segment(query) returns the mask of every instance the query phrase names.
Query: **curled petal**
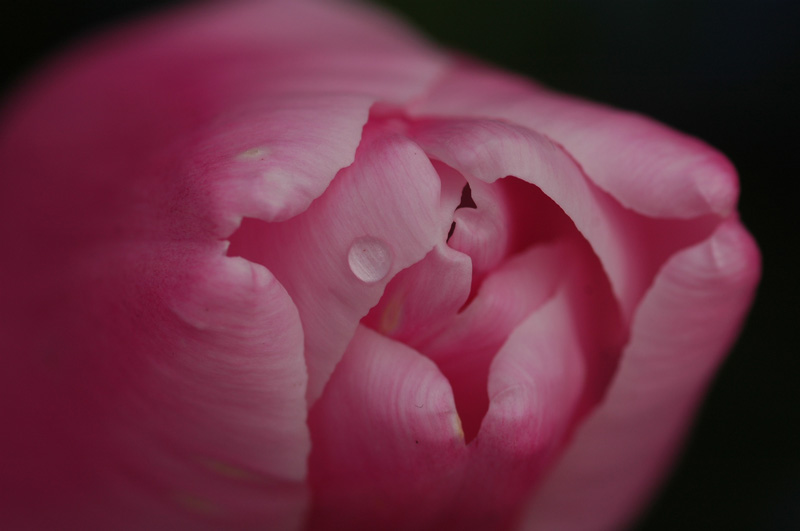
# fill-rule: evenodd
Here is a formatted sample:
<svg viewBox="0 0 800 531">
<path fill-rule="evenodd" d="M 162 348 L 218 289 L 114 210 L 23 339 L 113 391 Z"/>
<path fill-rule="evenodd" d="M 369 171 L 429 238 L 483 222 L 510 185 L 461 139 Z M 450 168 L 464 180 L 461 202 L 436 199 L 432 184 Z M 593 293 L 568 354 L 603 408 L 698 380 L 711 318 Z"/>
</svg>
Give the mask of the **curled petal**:
<svg viewBox="0 0 800 531">
<path fill-rule="evenodd" d="M 554 455 L 574 420 L 585 377 L 585 360 L 567 298 L 561 293 L 545 303 L 514 330 L 493 361 L 489 378 L 490 405 L 474 445 L 470 446 L 471 453 L 468 470 L 460 501 L 464 514 L 464 522 L 478 523 L 475 529 L 503 529 L 517 518 L 520 502 L 524 500 L 545 466 Z"/>
<path fill-rule="evenodd" d="M 298 307 L 305 334 L 306 359 L 309 372 L 308 398 L 311 404 L 317 398 L 343 353 L 359 322 L 379 300 L 387 283 L 401 270 L 421 260 L 444 236 L 445 228 L 440 221 L 440 183 L 433 166 L 417 146 L 403 137 L 367 128 L 354 163 L 339 174 L 323 196 L 302 214 L 282 223 L 266 223 L 260 220 L 246 219 L 231 239 L 230 255 L 239 255 L 266 266 L 284 285 Z"/>
<path fill-rule="evenodd" d="M 179 244 L 114 244 L 86 248 L 80 257 L 61 256 L 57 266 L 48 261 L 31 264 L 17 258 L 6 263 L 49 281 L 34 285 L 5 284 L 1 334 L 5 367 L 2 386 L 11 407 L 0 408 L 0 420 L 14 432 L 1 443 L 4 455 L 13 455 L 0 479 L 5 496 L 1 514 L 8 528 L 73 528 L 140 529 L 160 526 L 239 529 L 262 525 L 291 529 L 301 524 L 307 501 L 304 482 L 310 442 L 305 420 L 306 373 L 299 314 L 284 288 L 266 271 L 243 260 L 224 257 L 222 243 L 211 246 Z M 30 322 L 36 322 L 47 334 L 32 334 Z"/>
<path fill-rule="evenodd" d="M 470 185 L 472 198 L 477 208 L 460 208 L 453 214 L 454 227 L 448 243 L 451 247 L 471 257 L 473 276 L 473 286 L 479 285 L 480 281 L 506 257 L 510 248 L 511 218 L 506 198 L 499 187 L 488 184 L 475 179 Z"/>
<path fill-rule="evenodd" d="M 687 427 L 700 393 L 732 341 L 751 300 L 760 269 L 758 252 L 752 239 L 737 221 L 733 219 L 722 224 L 709 240 L 682 251 L 668 261 L 644 299 L 634 318 L 631 338 L 605 400 L 577 431 L 576 438 L 530 504 L 525 525 L 531 528 L 560 531 L 616 529 L 629 519 L 647 496 L 671 459 L 677 442 Z"/>
<path fill-rule="evenodd" d="M 446 317 L 457 313 L 467 300 L 470 292 L 471 278 L 471 266 L 469 257 L 440 242 L 423 260 L 398 273 L 387 286 L 381 300 L 361 322 L 387 336 L 411 346 L 423 343 L 440 332 L 451 322 Z"/>
<path fill-rule="evenodd" d="M 734 210 L 738 195 L 738 182 L 732 165 L 723 155 L 699 140 L 677 132 L 642 116 L 613 109 L 556 93 L 532 82 L 477 65 L 462 62 L 442 76 L 436 86 L 411 106 L 410 111 L 413 116 L 433 115 L 501 119 L 539 131 L 562 145 L 575 157 L 592 180 L 626 207 L 649 216 L 675 218 L 689 218 L 711 214 L 725 216 Z"/>
<path fill-rule="evenodd" d="M 563 261 L 569 254 L 564 245 L 555 244 L 532 248 L 512 258 L 487 277 L 473 301 L 460 313 L 445 322 L 440 334 L 428 340 L 417 343 L 417 348 L 436 362 L 451 383 L 463 423 L 467 441 L 474 439 L 489 405 L 487 385 L 490 364 L 500 348 L 517 325 L 554 294 L 562 278 Z"/>
<path fill-rule="evenodd" d="M 302 212 L 327 186 L 340 169 L 352 163 L 370 107 L 378 101 L 402 102 L 423 92 L 446 64 L 442 57 L 423 47 L 414 35 L 379 13 L 325 3 L 278 0 L 268 2 L 252 1 L 206 5 L 135 24 L 89 42 L 37 77 L 6 105 L 0 139 L 3 151 L 4 190 L 0 190 L 0 208 L 14 216 L 15 198 L 37 193 L 58 202 L 108 204 L 128 181 L 135 185 L 123 204 L 164 201 L 175 212 L 156 220 L 161 227 L 173 222 L 180 237 L 212 234 L 216 238 L 227 238 L 245 216 L 282 220 Z M 164 194 L 164 189 L 176 184 L 176 175 L 191 176 L 191 183 L 174 192 L 181 197 Z M 180 201 L 188 196 L 198 205 L 188 210 Z M 109 205 L 111 219 L 117 218 L 116 205 Z M 22 179 L 18 175 L 50 177 Z M 153 217 L 139 216 L 142 221 L 151 222 Z M 71 223 L 79 216 L 66 215 Z"/>
<path fill-rule="evenodd" d="M 437 524 L 443 516 L 450 517 L 452 499 L 460 485 L 466 452 L 460 423 L 449 384 L 431 361 L 408 347 L 360 326 L 341 362 L 337 367 L 323 395 L 312 409 L 309 418 L 314 446 L 310 461 L 310 479 L 315 502 L 310 529 L 443 529 Z"/>
<path fill-rule="evenodd" d="M 655 271 L 647 271 L 642 267 L 638 247 L 641 236 L 637 231 L 637 224 L 623 208 L 584 176 L 579 167 L 561 147 L 533 131 L 492 120 L 436 120 L 418 120 L 412 127 L 412 136 L 431 156 L 455 168 L 469 178 L 492 182 L 504 176 L 512 175 L 537 186 L 562 208 L 593 247 L 604 267 L 626 314 L 631 313 Z"/>
</svg>

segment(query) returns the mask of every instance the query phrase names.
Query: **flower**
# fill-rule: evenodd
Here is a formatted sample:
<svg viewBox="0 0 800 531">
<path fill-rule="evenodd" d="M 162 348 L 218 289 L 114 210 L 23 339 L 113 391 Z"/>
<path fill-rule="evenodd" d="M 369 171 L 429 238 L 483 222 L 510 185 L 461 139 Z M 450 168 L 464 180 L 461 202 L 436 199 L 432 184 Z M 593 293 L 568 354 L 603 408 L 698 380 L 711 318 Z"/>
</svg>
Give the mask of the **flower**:
<svg viewBox="0 0 800 531">
<path fill-rule="evenodd" d="M 63 57 L 20 90 L 6 107 L 0 137 L 0 228 L 7 249 L 0 266 L 3 424 L 2 522 L 10 529 L 116 529 L 610 529 L 628 520 L 646 499 L 667 466 L 704 387 L 735 336 L 759 276 L 758 250 L 736 216 L 737 182 L 729 161 L 704 144 L 645 119 L 551 92 L 541 86 L 434 49 L 382 14 L 351 4 L 277 0 L 209 5 L 170 13 L 95 39 Z"/>
</svg>

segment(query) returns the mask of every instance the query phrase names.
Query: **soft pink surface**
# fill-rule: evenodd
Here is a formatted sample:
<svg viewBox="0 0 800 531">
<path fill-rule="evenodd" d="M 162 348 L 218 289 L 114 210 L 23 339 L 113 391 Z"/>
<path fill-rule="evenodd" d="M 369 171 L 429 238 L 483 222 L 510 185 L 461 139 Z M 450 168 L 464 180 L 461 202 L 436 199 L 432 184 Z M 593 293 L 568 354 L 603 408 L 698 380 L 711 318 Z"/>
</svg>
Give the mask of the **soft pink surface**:
<svg viewBox="0 0 800 531">
<path fill-rule="evenodd" d="M 564 457 L 529 505 L 524 525 L 526 529 L 578 530 L 590 529 L 615 530 L 636 511 L 637 506 L 646 500 L 653 481 L 667 465 L 708 380 L 728 348 L 751 301 L 753 288 L 760 274 L 759 253 L 751 237 L 734 218 L 722 223 L 710 239 L 678 253 L 668 261 L 642 303 L 633 322 L 630 341 L 623 351 L 619 369 L 604 401 L 579 429 L 577 436 Z"/>
<path fill-rule="evenodd" d="M 614 529 L 635 515 L 664 472 L 706 383 L 735 336 L 759 276 L 758 251 L 735 215 L 736 176 L 726 159 L 710 147 L 646 119 L 552 93 L 526 81 L 443 56 L 382 15 L 348 3 L 274 0 L 207 5 L 122 29 L 85 45 L 35 77 L 4 109 L 0 141 L 0 237 L 7 251 L 0 262 L 1 422 L 3 426 L 0 522 L 12 529 L 336 529 Z"/>
<path fill-rule="evenodd" d="M 597 185 L 611 194 L 625 207 L 650 216 L 677 218 L 690 218 L 710 213 L 728 215 L 734 210 L 738 194 L 738 183 L 733 167 L 725 157 L 702 142 L 672 130 L 645 117 L 612 109 L 554 92 L 535 83 L 468 62 L 463 61 L 440 78 L 424 100 L 417 101 L 409 108 L 412 116 L 434 116 L 472 117 L 506 120 L 538 131 L 564 146 Z"/>
<path fill-rule="evenodd" d="M 0 140 L 0 233 L 8 251 L 0 263 L 3 406 L 0 419 L 11 430 L 0 444 L 4 458 L 0 517 L 7 528 L 175 528 L 299 527 L 308 509 L 307 461 L 310 445 L 306 416 L 309 375 L 301 308 L 264 267 L 226 255 L 225 241 L 246 215 L 279 221 L 302 212 L 354 158 L 373 101 L 403 101 L 422 91 L 444 63 L 384 16 L 313 2 L 248 2 L 204 7 L 125 29 L 82 48 L 40 75 L 5 108 Z M 431 241 L 415 252 L 408 238 L 396 243 L 396 268 L 419 259 L 434 246 Z M 422 200 L 437 204 L 438 181 L 433 173 Z"/>
</svg>

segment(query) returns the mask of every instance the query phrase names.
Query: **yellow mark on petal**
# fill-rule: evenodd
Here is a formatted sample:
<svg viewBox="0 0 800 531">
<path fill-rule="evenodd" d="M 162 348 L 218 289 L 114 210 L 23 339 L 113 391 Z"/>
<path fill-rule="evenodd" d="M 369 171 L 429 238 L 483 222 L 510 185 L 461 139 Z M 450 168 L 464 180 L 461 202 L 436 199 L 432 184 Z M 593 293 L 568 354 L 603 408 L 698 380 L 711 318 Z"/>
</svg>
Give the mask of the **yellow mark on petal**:
<svg viewBox="0 0 800 531">
<path fill-rule="evenodd" d="M 458 438 L 463 442 L 465 438 L 462 423 L 460 417 L 457 412 L 454 412 L 451 418 L 453 425 L 454 430 Z"/>
<path fill-rule="evenodd" d="M 268 155 L 269 151 L 266 147 L 255 147 L 242 152 L 236 157 L 241 160 L 251 160 L 264 158 Z"/>
<path fill-rule="evenodd" d="M 403 305 L 401 297 L 395 297 L 388 303 L 381 317 L 380 328 L 381 333 L 389 335 L 396 331 L 400 325 L 402 314 Z"/>
</svg>

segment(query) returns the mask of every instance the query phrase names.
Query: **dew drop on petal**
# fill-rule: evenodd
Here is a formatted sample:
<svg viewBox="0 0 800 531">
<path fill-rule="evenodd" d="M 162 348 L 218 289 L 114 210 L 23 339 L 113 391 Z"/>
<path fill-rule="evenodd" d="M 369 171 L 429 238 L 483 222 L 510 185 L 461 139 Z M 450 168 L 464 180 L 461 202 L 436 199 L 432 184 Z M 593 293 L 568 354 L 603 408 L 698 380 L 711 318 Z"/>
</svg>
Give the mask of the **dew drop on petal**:
<svg viewBox="0 0 800 531">
<path fill-rule="evenodd" d="M 355 240 L 349 249 L 348 258 L 349 267 L 354 275 L 360 280 L 367 283 L 377 282 L 383 279 L 388 273 L 392 264 L 392 253 L 388 245 L 383 241 L 377 238 L 369 236 L 365 236 Z"/>
</svg>

